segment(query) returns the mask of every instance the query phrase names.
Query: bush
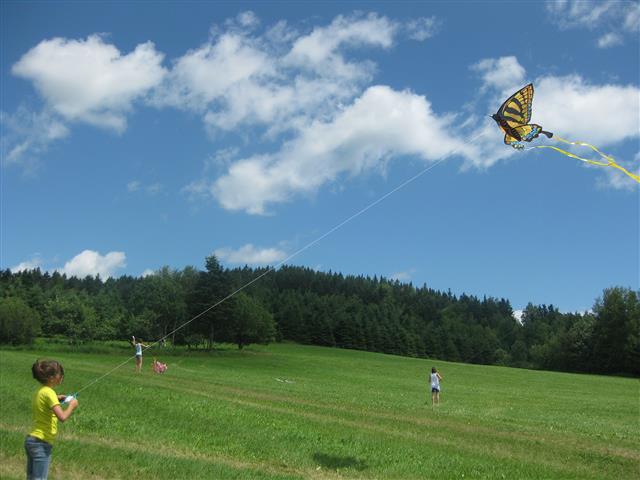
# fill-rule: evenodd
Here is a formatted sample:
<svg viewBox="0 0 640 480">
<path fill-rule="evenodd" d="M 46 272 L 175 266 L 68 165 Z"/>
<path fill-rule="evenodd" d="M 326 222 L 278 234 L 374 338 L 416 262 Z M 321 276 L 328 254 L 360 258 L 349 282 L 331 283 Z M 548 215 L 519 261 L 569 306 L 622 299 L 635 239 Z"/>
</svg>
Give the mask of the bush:
<svg viewBox="0 0 640 480">
<path fill-rule="evenodd" d="M 16 297 L 0 298 L 0 343 L 6 343 L 14 345 L 25 344 L 32 344 L 36 336 L 40 330 L 40 318 L 38 313 L 27 305 L 25 301 Z"/>
</svg>

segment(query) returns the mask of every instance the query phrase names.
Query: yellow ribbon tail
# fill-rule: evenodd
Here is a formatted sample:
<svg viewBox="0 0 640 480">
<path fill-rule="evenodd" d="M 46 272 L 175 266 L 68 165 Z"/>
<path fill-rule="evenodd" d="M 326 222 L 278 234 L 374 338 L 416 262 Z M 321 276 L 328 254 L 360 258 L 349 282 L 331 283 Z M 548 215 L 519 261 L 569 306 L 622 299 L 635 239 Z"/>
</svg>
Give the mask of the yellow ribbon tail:
<svg viewBox="0 0 640 480">
<path fill-rule="evenodd" d="M 531 148 L 550 148 L 569 157 L 594 165 L 601 166 L 607 166 L 618 169 L 639 183 L 640 183 L 640 176 L 630 172 L 620 165 L 616 163 L 612 157 L 605 154 L 592 145 L 584 142 L 566 140 L 560 137 L 554 136 L 553 138 L 558 141 L 571 145 L 577 145 L 589 147 L 607 161 L 605 162 L 592 160 L 581 157 L 557 147 L 549 145 L 537 145 Z"/>
</svg>

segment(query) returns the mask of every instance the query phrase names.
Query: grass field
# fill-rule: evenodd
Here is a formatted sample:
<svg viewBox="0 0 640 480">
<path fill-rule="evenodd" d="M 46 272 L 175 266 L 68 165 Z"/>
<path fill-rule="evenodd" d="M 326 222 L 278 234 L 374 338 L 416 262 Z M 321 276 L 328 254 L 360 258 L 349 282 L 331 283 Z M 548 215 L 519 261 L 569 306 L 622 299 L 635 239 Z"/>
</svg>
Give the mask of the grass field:
<svg viewBox="0 0 640 480">
<path fill-rule="evenodd" d="M 639 384 L 637 379 L 568 374 L 440 362 L 353 351 L 285 344 L 247 349 L 161 356 L 170 368 L 163 376 L 150 372 L 151 354 L 146 354 L 143 374 L 133 374 L 133 361 L 81 392 L 79 409 L 69 421 L 61 425 L 49 478 L 66 480 L 110 478 L 161 479 L 202 478 L 220 479 L 411 478 L 457 479 L 468 478 L 524 479 L 529 478 L 621 479 L 640 478 Z M 30 366 L 38 355 L 61 360 L 67 375 L 59 393 L 76 391 L 126 359 L 130 351 L 113 347 L 98 353 L 79 353 L 63 348 L 46 351 L 0 350 L 0 397 L 3 411 L 0 423 L 0 478 L 23 478 L 25 457 L 22 445 L 30 424 L 30 398 L 37 385 L 30 375 Z M 434 364 L 444 376 L 441 406 L 434 408 L 428 403 L 427 376 Z"/>
</svg>

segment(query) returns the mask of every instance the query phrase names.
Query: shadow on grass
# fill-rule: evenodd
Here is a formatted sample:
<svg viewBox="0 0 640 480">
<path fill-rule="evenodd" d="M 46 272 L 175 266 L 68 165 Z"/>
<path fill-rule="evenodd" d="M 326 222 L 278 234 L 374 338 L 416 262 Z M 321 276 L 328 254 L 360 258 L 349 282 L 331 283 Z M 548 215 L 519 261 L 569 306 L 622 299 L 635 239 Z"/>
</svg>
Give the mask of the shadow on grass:
<svg viewBox="0 0 640 480">
<path fill-rule="evenodd" d="M 313 456 L 313 459 L 323 467 L 329 469 L 336 469 L 353 468 L 359 471 L 362 471 L 369 467 L 367 465 L 363 460 L 348 456 L 339 456 L 316 452 Z"/>
</svg>

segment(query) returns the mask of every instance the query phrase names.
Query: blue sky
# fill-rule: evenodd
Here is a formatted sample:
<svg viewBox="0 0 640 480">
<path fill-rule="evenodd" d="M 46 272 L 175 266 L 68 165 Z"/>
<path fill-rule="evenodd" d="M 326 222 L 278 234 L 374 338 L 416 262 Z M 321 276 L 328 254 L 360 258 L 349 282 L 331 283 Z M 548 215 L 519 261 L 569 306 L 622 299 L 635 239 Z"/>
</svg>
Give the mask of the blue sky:
<svg viewBox="0 0 640 480">
<path fill-rule="evenodd" d="M 191 264 L 202 269 L 205 256 L 216 253 L 225 266 L 277 264 L 426 168 L 427 172 L 287 262 L 347 274 L 380 275 L 446 291 L 508 298 L 516 310 L 530 302 L 552 304 L 564 311 L 587 310 L 607 286 L 639 286 L 639 185 L 615 169 L 590 166 L 545 148 L 518 152 L 502 143 L 502 134 L 490 118 L 507 96 L 531 81 L 536 86 L 532 121 L 564 138 L 593 143 L 637 174 L 640 160 L 639 2 L 486 2 L 21 2 L 3 1 L 1 32 L 2 218 L 1 267 L 15 270 L 34 267 L 76 275 L 146 275 L 164 265 L 179 269 Z"/>
</svg>

